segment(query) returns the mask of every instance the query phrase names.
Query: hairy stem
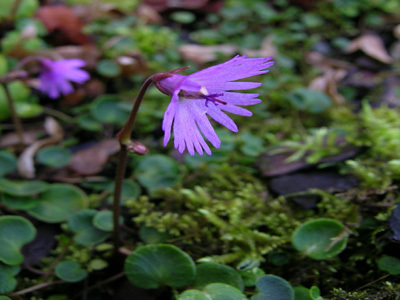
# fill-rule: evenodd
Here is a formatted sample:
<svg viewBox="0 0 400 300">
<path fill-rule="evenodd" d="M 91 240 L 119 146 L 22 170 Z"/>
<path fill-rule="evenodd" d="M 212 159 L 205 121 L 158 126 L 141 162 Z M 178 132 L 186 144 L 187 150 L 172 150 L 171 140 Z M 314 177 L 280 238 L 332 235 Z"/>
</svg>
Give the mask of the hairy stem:
<svg viewBox="0 0 400 300">
<path fill-rule="evenodd" d="M 113 210 L 113 236 L 114 248 L 116 254 L 120 245 L 120 227 L 119 223 L 120 211 L 120 207 L 122 188 L 123 181 L 125 174 L 127 161 L 128 151 L 128 147 L 138 111 L 147 90 L 151 85 L 153 81 L 153 75 L 146 79 L 146 80 L 141 87 L 136 98 L 132 109 L 129 118 L 122 129 L 117 136 L 119 140 L 120 144 L 120 150 L 118 158 L 118 163 L 116 172 L 114 193 Z"/>
<path fill-rule="evenodd" d="M 18 115 L 17 114 L 13 99 L 7 84 L 6 83 L 2 83 L 10 110 L 15 128 L 19 141 L 20 145 L 24 145 L 23 134 L 23 129 L 21 121 Z"/>
</svg>

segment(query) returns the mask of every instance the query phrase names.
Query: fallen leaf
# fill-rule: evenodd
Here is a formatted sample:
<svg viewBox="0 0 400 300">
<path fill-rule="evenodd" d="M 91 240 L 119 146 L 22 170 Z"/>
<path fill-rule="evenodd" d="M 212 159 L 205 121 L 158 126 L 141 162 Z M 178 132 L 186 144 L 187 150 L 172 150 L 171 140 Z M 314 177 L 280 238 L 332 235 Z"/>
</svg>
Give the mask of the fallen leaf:
<svg viewBox="0 0 400 300">
<path fill-rule="evenodd" d="M 82 21 L 77 17 L 69 7 L 60 5 L 55 6 L 43 6 L 37 11 L 36 16 L 44 25 L 52 36 L 53 44 L 60 45 L 71 44 L 76 44 L 80 45 L 87 44 L 91 42 L 91 38 L 87 35 L 82 32 L 82 29 L 84 25 Z"/>
<path fill-rule="evenodd" d="M 353 67 L 351 63 L 345 61 L 329 58 L 318 52 L 312 51 L 306 54 L 306 59 L 307 63 L 316 67 L 317 67 L 322 70 L 330 69 L 334 68 L 345 69 L 349 69 Z"/>
<path fill-rule="evenodd" d="M 51 117 L 47 117 L 45 120 L 44 125 L 45 130 L 50 137 L 36 141 L 24 150 L 19 157 L 17 166 L 18 172 L 22 177 L 30 179 L 35 177 L 34 157 L 38 150 L 45 146 L 59 143 L 63 139 L 64 133 L 62 128 L 55 119 Z"/>
<path fill-rule="evenodd" d="M 179 51 L 183 57 L 183 58 L 188 60 L 193 61 L 200 65 L 209 62 L 217 60 L 218 55 L 216 54 L 221 53 L 228 56 L 231 56 L 237 52 L 237 46 L 233 45 L 225 44 L 227 45 L 206 46 L 189 44 L 179 47 Z"/>
<path fill-rule="evenodd" d="M 0 140 L 0 148 L 7 148 L 17 146 L 21 143 L 20 142 L 17 133 L 14 132 L 3 135 Z M 37 137 L 42 134 L 43 134 L 43 130 L 28 130 L 23 132 L 23 140 L 25 145 L 29 145 L 37 141 Z"/>
<path fill-rule="evenodd" d="M 280 176 L 300 170 L 309 168 L 317 164 L 324 163 L 340 162 L 353 157 L 362 151 L 362 147 L 357 147 L 353 145 L 345 143 L 344 138 L 337 138 L 335 141 L 335 147 L 340 147 L 340 153 L 323 157 L 317 163 L 313 164 L 306 161 L 307 157 L 313 153 L 310 151 L 306 152 L 302 158 L 298 160 L 288 162 L 288 158 L 292 156 L 295 152 L 293 151 L 286 151 L 286 149 L 273 149 L 261 154 L 257 162 L 257 165 L 263 175 L 269 177 Z M 281 150 L 283 151 L 276 151 Z"/>
<path fill-rule="evenodd" d="M 72 170 L 81 175 L 92 175 L 98 173 L 102 170 L 110 155 L 112 155 L 118 152 L 120 148 L 119 143 L 117 139 L 107 139 L 95 144 L 90 147 L 86 149 L 75 152 L 73 157 L 68 167 Z"/>
<path fill-rule="evenodd" d="M 377 35 L 373 33 L 365 33 L 351 42 L 348 46 L 346 50 L 347 53 L 352 53 L 358 50 L 362 51 L 369 56 L 381 62 L 388 64 L 392 62 L 392 58 L 389 55 L 383 43 L 381 38 Z"/>
<path fill-rule="evenodd" d="M 140 19 L 145 21 L 148 24 L 161 24 L 163 20 L 157 10 L 150 6 L 143 3 L 138 6 L 136 10 L 136 14 Z"/>
<path fill-rule="evenodd" d="M 309 88 L 318 91 L 323 92 L 327 94 L 338 104 L 342 104 L 345 102 L 345 98 L 338 92 L 337 85 L 347 74 L 346 70 L 340 69 L 327 69 L 323 75 L 317 77 L 309 84 Z"/>
</svg>

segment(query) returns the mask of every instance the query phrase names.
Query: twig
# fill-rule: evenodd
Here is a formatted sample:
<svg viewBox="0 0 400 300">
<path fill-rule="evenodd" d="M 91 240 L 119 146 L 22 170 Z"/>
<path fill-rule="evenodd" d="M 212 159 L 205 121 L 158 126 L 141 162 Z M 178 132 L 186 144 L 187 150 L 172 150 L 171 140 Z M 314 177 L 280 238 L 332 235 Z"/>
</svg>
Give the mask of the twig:
<svg viewBox="0 0 400 300">
<path fill-rule="evenodd" d="M 65 283 L 67 283 L 66 281 L 58 280 L 60 281 L 47 282 L 36 285 L 22 290 L 17 292 L 11 293 L 10 296 L 17 296 L 26 294 L 40 289 L 48 287 L 54 285 Z"/>
</svg>

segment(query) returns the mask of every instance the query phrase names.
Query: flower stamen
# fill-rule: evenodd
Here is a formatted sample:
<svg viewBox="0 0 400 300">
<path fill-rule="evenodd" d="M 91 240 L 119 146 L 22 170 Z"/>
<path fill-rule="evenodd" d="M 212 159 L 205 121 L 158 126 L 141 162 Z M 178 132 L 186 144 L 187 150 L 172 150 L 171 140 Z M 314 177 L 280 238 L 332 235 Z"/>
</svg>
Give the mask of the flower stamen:
<svg viewBox="0 0 400 300">
<path fill-rule="evenodd" d="M 218 97 L 223 96 L 223 93 L 219 93 L 221 94 L 204 95 L 203 94 L 203 98 L 205 98 L 205 106 L 208 107 L 208 102 L 212 102 L 213 104 L 217 106 L 218 104 L 219 103 L 225 105 L 227 104 L 227 102 L 220 100 L 215 97 Z"/>
</svg>

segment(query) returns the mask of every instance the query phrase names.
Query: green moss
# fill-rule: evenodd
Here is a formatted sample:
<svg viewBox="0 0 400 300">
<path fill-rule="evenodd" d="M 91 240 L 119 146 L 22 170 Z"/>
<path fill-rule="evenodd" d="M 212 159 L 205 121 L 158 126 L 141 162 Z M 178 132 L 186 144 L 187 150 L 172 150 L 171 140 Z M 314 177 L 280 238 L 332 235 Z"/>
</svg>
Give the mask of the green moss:
<svg viewBox="0 0 400 300">
<path fill-rule="evenodd" d="M 375 284 L 374 288 L 370 288 L 360 291 L 352 292 L 348 292 L 340 288 L 336 288 L 331 291 L 332 297 L 329 299 L 336 300 L 383 300 L 394 299 L 392 300 L 398 299 L 399 296 L 400 284 L 387 281 L 386 282 Z"/>
<path fill-rule="evenodd" d="M 163 201 L 157 205 L 150 199 L 146 197 L 140 198 L 138 202 L 128 200 L 127 204 L 130 210 L 135 216 L 132 220 L 139 226 L 145 225 L 176 236 L 171 241 L 197 257 L 213 254 L 208 260 L 223 262 L 238 262 L 249 258 L 260 261 L 265 254 L 288 242 L 292 231 L 300 223 L 292 217 L 292 213 L 284 198 L 269 199 L 262 183 L 251 175 L 242 171 L 237 167 L 223 165 L 213 170 L 199 175 L 192 187 L 184 189 L 165 189 L 161 194 Z M 196 185 L 201 182 L 202 186 Z"/>
</svg>

